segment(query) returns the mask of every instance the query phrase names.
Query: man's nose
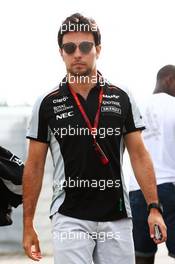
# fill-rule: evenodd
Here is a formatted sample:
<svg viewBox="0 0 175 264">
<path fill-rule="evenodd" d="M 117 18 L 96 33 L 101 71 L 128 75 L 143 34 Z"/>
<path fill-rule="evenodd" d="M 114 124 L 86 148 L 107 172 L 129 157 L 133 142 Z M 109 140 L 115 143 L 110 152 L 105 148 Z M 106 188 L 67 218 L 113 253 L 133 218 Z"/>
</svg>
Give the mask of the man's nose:
<svg viewBox="0 0 175 264">
<path fill-rule="evenodd" d="M 77 45 L 75 52 L 74 53 L 74 57 L 82 57 L 82 52 L 80 50 L 78 46 Z"/>
</svg>

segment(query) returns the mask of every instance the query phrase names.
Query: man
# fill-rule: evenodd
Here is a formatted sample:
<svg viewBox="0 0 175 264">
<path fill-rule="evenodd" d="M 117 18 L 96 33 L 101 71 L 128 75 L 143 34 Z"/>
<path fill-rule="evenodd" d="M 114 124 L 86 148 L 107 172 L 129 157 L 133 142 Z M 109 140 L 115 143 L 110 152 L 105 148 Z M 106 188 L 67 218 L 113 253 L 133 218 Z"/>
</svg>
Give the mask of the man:
<svg viewBox="0 0 175 264">
<path fill-rule="evenodd" d="M 28 158 L 24 175 L 24 248 L 28 256 L 34 260 L 39 260 L 41 256 L 38 237 L 33 227 L 34 214 L 41 187 L 47 150 L 49 146 L 53 157 L 54 168 L 53 201 L 51 207 L 51 213 L 53 233 L 54 257 L 56 264 L 85 263 L 89 264 L 93 261 L 97 264 L 107 263 L 134 264 L 134 252 L 132 236 L 132 222 L 128 196 L 125 186 L 125 180 L 123 176 L 121 166 L 124 143 L 128 149 L 135 172 L 146 198 L 148 204 L 158 203 L 155 179 L 152 164 L 142 142 L 140 131 L 144 128 L 140 114 L 132 98 L 121 89 L 106 82 L 96 67 L 96 61 L 100 55 L 101 45 L 101 37 L 100 32 L 94 20 L 84 17 L 80 14 L 74 14 L 66 19 L 61 26 L 58 35 L 58 41 L 61 56 L 66 66 L 67 75 L 56 89 L 40 98 L 35 104 L 28 134 L 30 141 Z M 151 236 L 154 240 L 154 224 L 159 224 L 163 235 L 161 242 L 166 239 L 166 228 L 159 210 L 150 208 L 149 223 Z"/>
<path fill-rule="evenodd" d="M 156 174 L 158 189 L 158 195 L 161 203 L 162 203 L 164 210 L 163 216 L 167 227 L 167 240 L 166 244 L 169 252 L 169 256 L 175 257 L 175 178 L 175 153 L 174 149 L 175 139 L 175 75 L 175 65 L 167 65 L 160 69 L 157 75 L 157 83 L 153 94 L 143 108 L 144 117 L 146 125 L 146 129 L 143 134 L 146 145 L 152 157 Z M 155 254 L 157 250 L 157 245 L 153 243 L 148 234 L 149 227 L 147 223 L 147 218 L 146 203 L 138 185 L 132 177 L 130 187 L 131 191 L 130 196 L 134 227 L 133 229 L 137 263 L 138 264 L 153 264 L 154 262 Z"/>
</svg>

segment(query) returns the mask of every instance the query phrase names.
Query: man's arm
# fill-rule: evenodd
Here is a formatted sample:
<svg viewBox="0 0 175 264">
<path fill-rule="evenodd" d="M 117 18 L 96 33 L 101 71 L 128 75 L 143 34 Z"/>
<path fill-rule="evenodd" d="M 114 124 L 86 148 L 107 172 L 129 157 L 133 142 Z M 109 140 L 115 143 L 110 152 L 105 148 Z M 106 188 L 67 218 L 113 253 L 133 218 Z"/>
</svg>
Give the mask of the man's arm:
<svg viewBox="0 0 175 264">
<path fill-rule="evenodd" d="M 125 144 L 127 148 L 129 154 L 132 167 L 138 183 L 139 184 L 144 195 L 145 199 L 148 205 L 149 204 L 154 202 L 158 203 L 158 196 L 157 191 L 156 180 L 153 165 L 149 154 L 144 145 L 140 131 L 136 131 L 138 132 L 134 132 L 126 134 L 124 138 Z M 149 215 L 148 222 L 150 230 L 150 235 L 152 239 L 154 236 L 154 225 L 157 224 L 159 225 L 162 233 L 163 237 L 161 241 L 154 240 L 157 244 L 166 240 L 166 227 L 164 223 L 163 219 L 160 213 L 157 209 L 151 209 Z"/>
<path fill-rule="evenodd" d="M 23 244 L 26 254 L 32 259 L 37 261 L 41 258 L 41 254 L 39 246 L 39 241 L 36 233 L 33 226 L 33 221 L 36 207 L 39 195 L 41 190 L 44 171 L 44 166 L 48 148 L 48 144 L 39 142 L 34 140 L 30 140 L 28 156 L 25 166 L 23 177 L 23 219 L 24 223 L 23 240 Z"/>
</svg>

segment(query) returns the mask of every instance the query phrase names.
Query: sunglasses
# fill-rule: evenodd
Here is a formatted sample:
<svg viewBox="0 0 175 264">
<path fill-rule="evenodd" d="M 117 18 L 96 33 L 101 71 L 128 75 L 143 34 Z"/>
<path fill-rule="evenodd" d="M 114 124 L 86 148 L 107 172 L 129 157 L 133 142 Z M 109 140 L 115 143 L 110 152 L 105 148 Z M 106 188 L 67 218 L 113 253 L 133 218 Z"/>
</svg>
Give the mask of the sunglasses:
<svg viewBox="0 0 175 264">
<path fill-rule="evenodd" d="M 84 41 L 79 44 L 77 46 L 75 43 L 71 42 L 66 43 L 62 45 L 62 49 L 68 54 L 72 54 L 76 51 L 77 47 L 78 47 L 80 51 L 84 54 L 88 54 L 91 50 L 94 44 L 93 42 Z"/>
</svg>

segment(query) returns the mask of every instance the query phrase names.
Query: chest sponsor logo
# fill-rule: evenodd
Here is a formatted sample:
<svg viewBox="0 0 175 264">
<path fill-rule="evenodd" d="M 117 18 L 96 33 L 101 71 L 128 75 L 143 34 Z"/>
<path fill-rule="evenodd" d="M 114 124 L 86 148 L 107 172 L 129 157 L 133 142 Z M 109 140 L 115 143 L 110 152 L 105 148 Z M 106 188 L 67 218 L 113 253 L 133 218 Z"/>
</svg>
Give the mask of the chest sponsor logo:
<svg viewBox="0 0 175 264">
<path fill-rule="evenodd" d="M 101 112 L 105 112 L 112 113 L 110 112 L 116 113 L 120 115 L 121 115 L 121 109 L 114 106 L 102 106 L 101 108 Z"/>
<path fill-rule="evenodd" d="M 67 106 L 64 104 L 63 105 L 55 106 L 53 108 L 55 114 L 59 113 L 60 112 L 68 110 L 73 108 L 73 105 Z"/>
<path fill-rule="evenodd" d="M 103 94 L 103 98 L 111 98 L 109 99 L 114 98 L 118 99 L 120 96 L 118 95 L 113 94 L 115 95 L 107 95 Z"/>
<path fill-rule="evenodd" d="M 63 96 L 65 97 L 54 99 L 53 101 L 54 105 L 56 103 L 59 103 L 66 102 L 68 98 L 68 96 Z"/>
<path fill-rule="evenodd" d="M 56 115 L 56 120 L 61 120 L 69 117 L 74 116 L 74 112 L 72 111 L 68 112 L 67 112 L 59 114 Z"/>
<path fill-rule="evenodd" d="M 121 107 L 120 102 L 112 101 L 114 100 L 110 101 L 104 101 L 103 99 L 102 104 L 105 105 L 114 105 L 120 107 L 120 105 Z"/>
</svg>

